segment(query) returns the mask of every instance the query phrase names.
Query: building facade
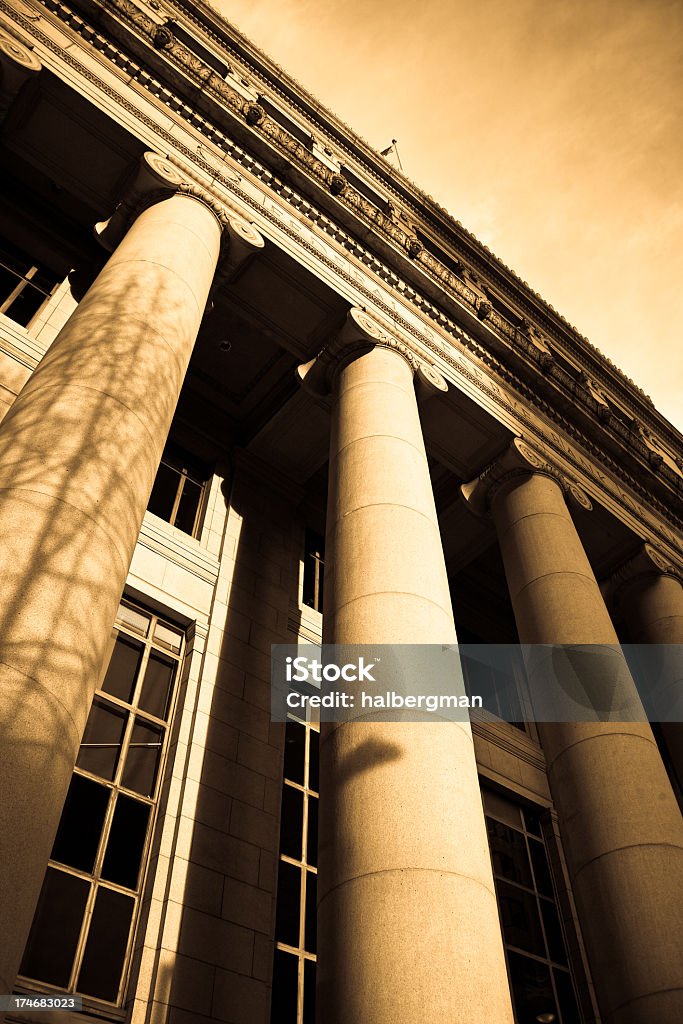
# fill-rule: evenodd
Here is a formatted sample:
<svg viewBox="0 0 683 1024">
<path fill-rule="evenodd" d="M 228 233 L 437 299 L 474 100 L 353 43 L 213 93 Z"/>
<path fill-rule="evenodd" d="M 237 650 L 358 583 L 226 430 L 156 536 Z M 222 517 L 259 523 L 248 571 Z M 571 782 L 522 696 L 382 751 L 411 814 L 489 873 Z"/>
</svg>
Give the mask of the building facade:
<svg viewBox="0 0 683 1024">
<path fill-rule="evenodd" d="M 0 789 L 0 991 L 45 1000 L 6 1019 L 187 1024 L 427 1024 L 645 1024 L 683 1021 L 682 742 L 675 714 L 667 722 L 533 723 L 524 712 L 538 666 L 519 661 L 514 688 L 472 724 L 271 722 L 271 645 L 285 643 L 597 645 L 609 654 L 601 672 L 631 681 L 619 643 L 666 645 L 658 671 L 669 698 L 683 687 L 682 505 L 683 439 L 635 385 L 485 247 L 204 4 L 178 0 L 0 0 L 0 399 L 1 706 Z"/>
</svg>

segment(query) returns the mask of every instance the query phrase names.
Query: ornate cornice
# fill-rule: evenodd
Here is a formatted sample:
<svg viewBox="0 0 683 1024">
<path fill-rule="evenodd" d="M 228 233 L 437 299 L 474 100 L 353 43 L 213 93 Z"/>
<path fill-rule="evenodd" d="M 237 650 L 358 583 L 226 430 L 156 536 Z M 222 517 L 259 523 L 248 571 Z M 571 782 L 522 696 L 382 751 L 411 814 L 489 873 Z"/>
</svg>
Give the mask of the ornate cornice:
<svg viewBox="0 0 683 1024">
<path fill-rule="evenodd" d="M 461 486 L 460 492 L 470 510 L 476 515 L 482 518 L 489 517 L 496 497 L 502 489 L 520 477 L 535 475 L 549 476 L 557 482 L 563 491 L 568 502 L 588 511 L 592 510 L 592 503 L 583 489 L 566 475 L 559 467 L 518 437 L 513 440 L 505 452 L 490 464 L 473 480 Z"/>
</svg>

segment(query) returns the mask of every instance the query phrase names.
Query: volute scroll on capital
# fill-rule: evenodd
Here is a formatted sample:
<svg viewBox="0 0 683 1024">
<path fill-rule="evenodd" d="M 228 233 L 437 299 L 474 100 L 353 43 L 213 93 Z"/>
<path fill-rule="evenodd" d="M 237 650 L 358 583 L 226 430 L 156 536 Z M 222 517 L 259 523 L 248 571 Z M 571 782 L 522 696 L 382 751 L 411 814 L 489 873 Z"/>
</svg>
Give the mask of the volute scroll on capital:
<svg viewBox="0 0 683 1024">
<path fill-rule="evenodd" d="M 200 202 L 215 216 L 222 233 L 222 251 L 220 270 L 229 275 L 240 265 L 249 253 L 264 247 L 264 239 L 254 226 L 229 208 L 219 199 L 198 183 L 190 179 L 183 169 L 175 165 L 170 159 L 152 151 L 143 154 L 124 191 L 121 200 L 110 218 L 95 225 L 95 234 L 102 247 L 111 252 L 117 246 L 134 220 L 146 209 L 175 195 L 186 195 Z"/>
<path fill-rule="evenodd" d="M 505 485 L 520 477 L 535 475 L 549 476 L 556 481 L 561 488 L 568 503 L 588 511 L 592 510 L 592 503 L 584 490 L 577 483 L 566 476 L 563 471 L 520 437 L 515 437 L 506 450 L 477 477 L 460 487 L 460 492 L 468 507 L 473 513 L 481 518 L 488 518 L 491 513 L 492 504 L 496 496 Z"/>
<path fill-rule="evenodd" d="M 667 576 L 674 578 L 683 585 L 683 566 L 677 564 L 663 552 L 648 541 L 644 541 L 638 551 L 615 570 L 612 574 L 601 586 L 606 599 L 618 602 L 623 595 L 630 587 L 650 580 L 654 577 Z"/>
<path fill-rule="evenodd" d="M 299 366 L 297 372 L 301 382 L 308 391 L 320 397 L 327 395 L 333 390 L 336 377 L 341 370 L 351 362 L 375 348 L 386 348 L 399 354 L 408 364 L 415 378 L 418 395 L 422 397 L 447 391 L 447 383 L 435 367 L 423 361 L 409 345 L 392 334 L 370 316 L 365 309 L 354 307 L 349 310 L 344 326 L 314 358 Z"/>
<path fill-rule="evenodd" d="M 0 121 L 2 120 L 21 88 L 28 79 L 41 71 L 42 65 L 35 52 L 4 29 L 0 27 Z"/>
</svg>

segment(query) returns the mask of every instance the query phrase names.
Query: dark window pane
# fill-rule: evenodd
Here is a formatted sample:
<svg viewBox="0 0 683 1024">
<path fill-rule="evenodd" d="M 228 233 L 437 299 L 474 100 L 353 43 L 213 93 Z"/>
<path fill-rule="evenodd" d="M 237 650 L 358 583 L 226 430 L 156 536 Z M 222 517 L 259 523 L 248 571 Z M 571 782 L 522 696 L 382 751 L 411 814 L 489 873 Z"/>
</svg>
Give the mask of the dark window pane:
<svg viewBox="0 0 683 1024">
<path fill-rule="evenodd" d="M 557 909 L 554 904 L 547 900 L 540 899 L 541 910 L 548 948 L 548 957 L 555 962 L 563 965 L 567 964 L 567 956 L 564 938 Z"/>
<path fill-rule="evenodd" d="M 87 723 L 77 761 L 78 767 L 109 780 L 114 779 L 127 718 L 127 714 L 106 701 L 95 697 Z"/>
<path fill-rule="evenodd" d="M 510 952 L 508 958 L 516 1019 L 522 1024 L 534 1024 L 538 1016 L 545 1014 L 557 1014 L 550 976 L 550 970 L 547 965 L 518 954 Z"/>
<path fill-rule="evenodd" d="M 131 702 L 139 665 L 142 657 L 143 646 L 136 641 L 119 634 L 114 645 L 112 656 L 101 689 L 126 702 Z"/>
<path fill-rule="evenodd" d="M 150 806 L 123 794 L 118 794 L 102 869 L 102 878 L 131 889 L 136 888 L 150 813 Z"/>
<path fill-rule="evenodd" d="M 304 947 L 307 952 L 314 954 L 316 953 L 317 924 L 317 876 L 312 872 L 306 872 L 305 917 L 305 938 Z"/>
<path fill-rule="evenodd" d="M 299 723 L 288 721 L 286 725 L 284 763 L 284 778 L 302 785 L 304 784 L 305 738 L 306 728 Z"/>
<path fill-rule="evenodd" d="M 271 1024 L 297 1024 L 298 975 L 298 958 L 292 954 L 276 949 L 274 956 L 273 983 L 271 1011 Z"/>
<path fill-rule="evenodd" d="M 22 975 L 62 987 L 67 987 L 90 887 L 89 882 L 53 868 L 48 868 L 20 969 Z"/>
<path fill-rule="evenodd" d="M 73 774 L 51 855 L 51 859 L 80 870 L 90 872 L 94 866 L 110 794 L 109 789 L 90 779 Z"/>
<path fill-rule="evenodd" d="M 504 937 L 507 944 L 544 957 L 545 951 L 536 897 L 529 893 L 506 882 L 499 881 L 496 885 L 500 906 Z"/>
<path fill-rule="evenodd" d="M 133 898 L 100 886 L 97 894 L 77 986 L 79 992 L 113 1002 L 117 999 L 134 905 Z"/>
<path fill-rule="evenodd" d="M 176 469 L 162 461 L 159 468 L 148 505 L 148 510 L 163 519 L 170 522 L 174 506 L 181 475 Z"/>
<path fill-rule="evenodd" d="M 140 719 L 136 719 L 121 781 L 122 785 L 144 796 L 151 797 L 154 792 L 160 759 L 163 734 L 162 728 L 147 724 Z"/>
<path fill-rule="evenodd" d="M 517 831 L 491 818 L 487 818 L 487 828 L 492 861 L 495 875 L 513 881 L 531 888 L 533 885 L 524 835 Z"/>
<path fill-rule="evenodd" d="M 309 796 L 308 801 L 308 826 L 307 849 L 307 862 L 312 865 L 317 866 L 318 830 L 318 802 L 317 798 Z"/>
<path fill-rule="evenodd" d="M 303 809 L 303 792 L 288 785 L 284 785 L 282 795 L 281 829 L 280 834 L 280 852 L 295 859 L 301 859 L 302 855 Z"/>
<path fill-rule="evenodd" d="M 299 943 L 300 901 L 301 869 L 281 860 L 279 866 L 275 940 L 297 947 Z"/>
<path fill-rule="evenodd" d="M 166 718 L 168 713 L 173 681 L 177 663 L 161 654 L 152 653 L 149 658 L 143 681 L 142 688 L 138 704 L 141 709 L 159 718 Z"/>
<path fill-rule="evenodd" d="M 307 530 L 305 537 L 304 571 L 303 586 L 303 603 L 317 611 L 322 611 L 323 603 L 324 559 L 324 538 L 312 531 Z"/>
<path fill-rule="evenodd" d="M 524 806 L 523 811 L 524 819 L 527 831 L 535 836 L 542 837 L 542 832 L 540 822 L 540 812 Z"/>
<path fill-rule="evenodd" d="M 29 283 L 24 286 L 22 290 L 5 311 L 5 315 L 22 326 L 27 327 L 33 317 L 41 307 L 46 300 L 46 296 L 40 291 Z"/>
<path fill-rule="evenodd" d="M 174 522 L 175 526 L 190 535 L 194 534 L 195 522 L 203 491 L 203 486 L 189 479 L 185 478 Z"/>
<path fill-rule="evenodd" d="M 539 892 L 550 897 L 554 896 L 552 881 L 544 843 L 530 838 L 529 841 L 529 848 L 535 876 L 536 886 Z"/>
<path fill-rule="evenodd" d="M 317 792 L 319 791 L 319 733 L 311 728 L 310 734 L 309 769 L 309 778 L 308 783 L 309 787 Z"/>
<path fill-rule="evenodd" d="M 562 1016 L 562 1024 L 581 1024 L 581 1019 L 577 1005 L 574 989 L 571 978 L 568 972 L 555 969 L 553 972 L 556 988 L 557 996 Z"/>
<path fill-rule="evenodd" d="M 315 962 L 308 960 L 304 960 L 304 991 L 303 1024 L 316 1024 L 315 1004 L 316 986 L 316 966 Z"/>
</svg>

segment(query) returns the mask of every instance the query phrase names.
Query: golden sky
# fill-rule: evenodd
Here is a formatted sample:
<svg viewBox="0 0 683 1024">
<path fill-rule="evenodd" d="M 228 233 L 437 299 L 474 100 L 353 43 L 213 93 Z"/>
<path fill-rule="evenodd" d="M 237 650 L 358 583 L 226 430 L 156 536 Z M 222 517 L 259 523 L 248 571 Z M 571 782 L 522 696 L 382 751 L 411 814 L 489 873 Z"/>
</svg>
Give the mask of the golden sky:
<svg viewBox="0 0 683 1024">
<path fill-rule="evenodd" d="M 396 137 L 405 173 L 436 199 L 644 389 L 667 418 L 683 428 L 683 0 L 329 0 L 214 0 L 214 6 L 372 146 L 383 150 Z"/>
</svg>

